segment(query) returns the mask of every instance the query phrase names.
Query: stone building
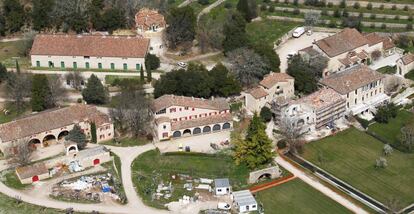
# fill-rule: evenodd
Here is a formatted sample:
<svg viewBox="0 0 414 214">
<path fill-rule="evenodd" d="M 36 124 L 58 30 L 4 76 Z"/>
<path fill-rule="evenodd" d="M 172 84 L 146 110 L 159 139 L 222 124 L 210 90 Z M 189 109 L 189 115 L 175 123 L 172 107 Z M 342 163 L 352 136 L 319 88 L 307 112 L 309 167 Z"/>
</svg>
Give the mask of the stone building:
<svg viewBox="0 0 414 214">
<path fill-rule="evenodd" d="M 409 53 L 405 55 L 404 56 L 397 60 L 397 75 L 399 75 L 403 76 L 410 72 L 414 70 L 414 54 L 410 53 Z"/>
<path fill-rule="evenodd" d="M 189 97 L 170 95 L 165 95 L 158 98 L 153 101 L 152 109 L 155 119 L 155 132 L 159 140 L 164 140 L 186 136 L 211 133 L 232 128 L 232 116 L 230 112 L 230 107 L 227 101 L 223 98 L 214 98 L 208 99 Z"/>
<path fill-rule="evenodd" d="M 166 26 L 166 22 L 164 16 L 161 14 L 156 10 L 149 9 L 147 8 L 143 8 L 136 13 L 135 18 L 136 28 L 138 33 L 149 32 L 155 32 L 162 31 Z"/>
</svg>

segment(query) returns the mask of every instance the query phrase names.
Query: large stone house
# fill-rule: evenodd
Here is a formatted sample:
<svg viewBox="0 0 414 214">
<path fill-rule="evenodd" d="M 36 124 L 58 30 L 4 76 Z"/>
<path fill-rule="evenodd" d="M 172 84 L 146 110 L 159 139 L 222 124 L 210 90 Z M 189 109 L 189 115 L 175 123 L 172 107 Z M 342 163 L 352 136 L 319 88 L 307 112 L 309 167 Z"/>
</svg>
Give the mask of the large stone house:
<svg viewBox="0 0 414 214">
<path fill-rule="evenodd" d="M 149 39 L 138 37 L 121 36 L 81 35 L 55 34 L 57 35 L 46 34 L 42 34 L 35 37 L 32 48 L 30 52 L 32 67 L 41 67 L 61 69 L 101 69 L 116 70 L 139 71 L 144 64 L 146 55 L 149 47 Z"/>
<path fill-rule="evenodd" d="M 155 119 L 155 132 L 159 140 L 167 140 L 171 138 L 176 138 L 184 136 L 203 134 L 225 130 L 232 128 L 232 116 L 230 112 L 230 108 L 228 102 L 223 98 L 214 98 L 208 99 L 189 97 L 170 95 L 165 95 L 158 98 L 153 101 L 152 109 Z"/>
<path fill-rule="evenodd" d="M 270 103 L 275 99 L 279 97 L 290 98 L 294 97 L 294 78 L 285 73 L 276 73 L 272 72 L 264 77 L 262 81 L 260 81 L 259 85 L 253 88 L 243 92 L 244 98 L 244 103 L 247 110 L 251 112 L 260 112 L 261 108 L 265 106 L 270 107 Z"/>
<path fill-rule="evenodd" d="M 390 97 L 384 93 L 384 75 L 372 69 L 365 65 L 359 65 L 345 70 L 340 73 L 333 74 L 321 80 L 320 83 L 325 86 L 331 88 L 340 94 L 346 101 L 347 114 L 358 115 L 358 114 L 375 113 L 376 107 L 390 100 Z"/>
<path fill-rule="evenodd" d="M 6 123 L 0 125 L 0 151 L 4 154 L 10 154 L 15 152 L 14 148 L 20 140 L 25 140 L 34 148 L 42 148 L 54 144 L 63 142 L 65 137 L 69 131 L 73 129 L 74 125 L 78 124 L 89 139 L 91 136 L 91 123 L 95 123 L 96 129 L 97 142 L 106 141 L 112 139 L 114 135 L 114 126 L 109 116 L 97 110 L 96 107 L 80 104 L 72 106 L 48 110 Z"/>
<path fill-rule="evenodd" d="M 315 54 L 315 50 L 329 59 L 327 67 L 323 73 L 323 76 L 325 76 L 339 72 L 351 67 L 362 64 L 367 64 L 370 59 L 371 61 L 371 56 L 374 51 L 379 51 L 380 54 L 386 56 L 394 53 L 395 49 L 391 40 L 387 37 L 382 37 L 377 34 L 373 33 L 363 35 L 355 29 L 346 28 L 337 34 L 336 34 L 320 40 L 315 41 L 312 46 L 301 50 L 299 53 L 302 52 Z"/>
<path fill-rule="evenodd" d="M 296 127 L 302 132 L 313 131 L 327 125 L 333 125 L 334 121 L 344 116 L 346 109 L 345 100 L 339 93 L 332 89 L 328 88 L 324 88 L 311 94 L 301 98 L 297 100 L 291 100 L 288 105 L 281 110 L 282 114 L 281 119 L 292 124 L 292 127 Z"/>
<path fill-rule="evenodd" d="M 407 74 L 409 72 L 413 70 L 414 70 L 414 54 L 410 53 L 409 53 L 405 55 L 404 56 L 397 60 L 397 75 L 399 75 L 403 76 Z"/>
<path fill-rule="evenodd" d="M 149 9 L 147 8 L 143 8 L 136 13 L 135 18 L 136 28 L 138 33 L 152 32 L 156 32 L 161 31 L 166 27 L 166 22 L 164 16 L 161 14 L 156 10 Z"/>
</svg>

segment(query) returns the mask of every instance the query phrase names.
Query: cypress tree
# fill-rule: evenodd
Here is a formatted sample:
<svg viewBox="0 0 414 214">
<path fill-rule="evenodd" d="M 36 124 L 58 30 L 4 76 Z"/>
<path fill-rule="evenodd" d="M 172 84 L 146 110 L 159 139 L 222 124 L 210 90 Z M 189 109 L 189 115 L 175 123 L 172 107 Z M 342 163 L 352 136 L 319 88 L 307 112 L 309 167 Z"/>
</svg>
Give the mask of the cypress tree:
<svg viewBox="0 0 414 214">
<path fill-rule="evenodd" d="M 96 75 L 92 74 L 88 80 L 86 87 L 82 92 L 83 99 L 89 104 L 104 104 L 107 102 L 108 98 L 108 94 L 106 89 L 105 88 L 102 84 L 102 83 Z"/>
<path fill-rule="evenodd" d="M 257 17 L 257 5 L 255 0 L 239 0 L 238 4 L 237 5 L 237 9 L 243 16 L 247 22 L 250 22 L 252 19 Z"/>
<path fill-rule="evenodd" d="M 152 70 L 151 69 L 147 69 L 147 81 L 150 82 L 152 81 Z"/>
<path fill-rule="evenodd" d="M 97 137 L 96 130 L 96 126 L 95 122 L 92 122 L 91 125 L 91 139 L 92 143 L 97 143 Z"/>
<path fill-rule="evenodd" d="M 140 77 L 141 83 L 144 83 L 145 79 L 144 74 L 143 66 L 141 66 L 140 73 Z"/>
</svg>

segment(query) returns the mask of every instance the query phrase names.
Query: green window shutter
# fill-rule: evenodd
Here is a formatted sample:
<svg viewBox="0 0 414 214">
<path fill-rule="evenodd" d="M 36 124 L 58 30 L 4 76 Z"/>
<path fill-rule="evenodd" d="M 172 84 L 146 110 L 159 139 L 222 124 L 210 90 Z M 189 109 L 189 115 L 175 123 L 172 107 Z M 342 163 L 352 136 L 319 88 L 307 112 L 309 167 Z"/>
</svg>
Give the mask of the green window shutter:
<svg viewBox="0 0 414 214">
<path fill-rule="evenodd" d="M 86 69 L 89 69 L 90 67 L 90 66 L 89 62 L 86 62 L 85 65 Z"/>
<path fill-rule="evenodd" d="M 61 63 L 61 68 L 65 68 L 65 64 L 62 60 Z"/>
<path fill-rule="evenodd" d="M 102 69 L 102 63 L 98 63 L 98 68 L 101 69 Z"/>
<path fill-rule="evenodd" d="M 40 67 L 40 61 L 36 61 L 36 67 Z"/>
<path fill-rule="evenodd" d="M 126 63 L 123 64 L 123 69 L 126 70 L 128 70 L 128 67 Z"/>
<path fill-rule="evenodd" d="M 115 68 L 115 67 L 114 63 L 111 63 L 110 66 L 113 71 Z"/>
<path fill-rule="evenodd" d="M 77 67 L 77 62 L 73 62 L 73 68 L 76 69 Z"/>
<path fill-rule="evenodd" d="M 140 71 L 141 65 L 140 64 L 136 64 L 136 70 L 139 71 Z"/>
</svg>

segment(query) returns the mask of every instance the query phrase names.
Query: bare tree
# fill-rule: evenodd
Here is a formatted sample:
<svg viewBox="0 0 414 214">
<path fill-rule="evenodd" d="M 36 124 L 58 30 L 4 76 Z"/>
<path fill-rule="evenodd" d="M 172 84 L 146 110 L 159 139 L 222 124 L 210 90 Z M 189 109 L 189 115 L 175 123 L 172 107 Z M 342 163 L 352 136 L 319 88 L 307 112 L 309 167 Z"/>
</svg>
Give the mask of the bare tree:
<svg viewBox="0 0 414 214">
<path fill-rule="evenodd" d="M 303 134 L 303 129 L 295 125 L 295 121 L 290 117 L 284 116 L 286 117 L 282 117 L 279 123 L 279 126 L 280 132 L 286 142 L 286 145 L 288 149 L 291 153 L 297 154 L 303 145 L 303 143 L 300 138 Z"/>
<path fill-rule="evenodd" d="M 13 104 L 15 105 L 17 112 L 22 112 L 24 109 L 24 100 L 30 96 L 31 92 L 31 76 L 25 73 L 19 73 L 21 72 L 17 73 L 9 73 L 7 83 L 7 95 L 9 99 L 11 99 Z"/>
<path fill-rule="evenodd" d="M 82 89 L 82 85 L 84 81 L 84 79 L 80 72 L 78 71 L 74 71 L 67 73 L 65 76 L 66 82 L 70 84 L 71 87 L 79 91 Z"/>
<path fill-rule="evenodd" d="M 150 132 L 150 122 L 152 116 L 150 110 L 150 102 L 145 96 L 143 92 L 139 90 L 134 91 L 134 90 L 125 89 L 117 96 L 118 100 L 117 104 L 109 112 L 111 117 L 114 121 L 117 128 L 121 133 L 130 133 L 135 136 L 136 136 Z"/>
<path fill-rule="evenodd" d="M 9 148 L 10 152 L 15 154 L 11 154 L 8 156 L 12 156 L 10 160 L 10 162 L 14 164 L 18 164 L 19 166 L 23 166 L 28 165 L 31 161 L 31 157 L 34 150 L 32 146 L 30 144 L 29 146 L 29 141 L 27 138 L 23 138 L 12 144 L 11 143 L 11 148 Z"/>
<path fill-rule="evenodd" d="M 402 79 L 403 78 L 392 75 L 387 75 L 384 82 L 384 91 L 387 93 L 393 92 L 398 90 L 398 89 L 402 83 Z"/>
<path fill-rule="evenodd" d="M 48 78 L 49 87 L 51 91 L 52 95 L 50 98 L 51 103 L 52 103 L 55 105 L 57 105 L 57 103 L 64 100 L 66 96 L 66 91 L 63 87 L 63 83 L 60 75 L 49 75 Z"/>
<path fill-rule="evenodd" d="M 319 23 L 321 14 L 319 12 L 315 11 L 309 11 L 304 14 L 305 24 L 307 26 L 311 28 L 314 26 L 315 26 Z"/>
<path fill-rule="evenodd" d="M 381 52 L 382 51 L 376 50 L 372 52 L 371 55 L 373 61 L 377 61 L 381 56 L 382 55 Z"/>
</svg>

